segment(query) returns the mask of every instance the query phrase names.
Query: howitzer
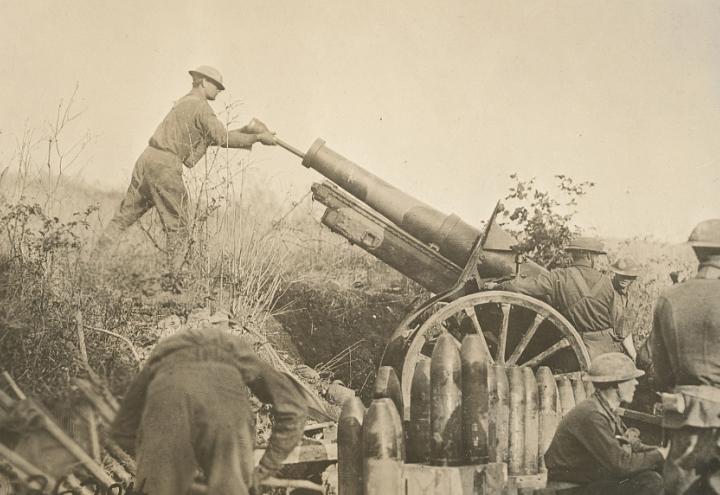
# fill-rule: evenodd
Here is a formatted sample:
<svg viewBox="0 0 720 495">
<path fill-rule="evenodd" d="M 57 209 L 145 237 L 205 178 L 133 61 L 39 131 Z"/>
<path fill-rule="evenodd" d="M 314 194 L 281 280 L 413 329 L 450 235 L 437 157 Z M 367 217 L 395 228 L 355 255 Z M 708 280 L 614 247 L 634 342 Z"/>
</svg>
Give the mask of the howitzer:
<svg viewBox="0 0 720 495">
<path fill-rule="evenodd" d="M 482 347 L 493 363 L 537 367 L 541 365 L 550 366 L 556 373 L 579 374 L 589 366 L 589 357 L 579 334 L 561 314 L 543 302 L 520 294 L 498 291 L 480 291 L 484 281 L 535 275 L 545 269 L 529 260 L 522 260 L 513 248 L 517 241 L 496 223 L 497 207 L 482 231 L 465 222 L 456 215 L 447 215 L 394 187 L 326 146 L 323 140 L 317 139 L 305 154 L 276 137 L 277 144 L 300 156 L 305 167 L 314 169 L 330 180 L 312 185 L 314 199 L 327 206 L 322 221 L 329 228 L 418 283 L 435 295 L 412 310 L 395 331 L 383 355 L 382 364 L 394 367 L 400 378 L 405 408 L 402 412 L 405 419 L 409 418 L 410 388 L 416 363 L 424 356 L 429 359 L 438 337 L 447 332 L 460 342 L 465 335 L 475 333 L 482 337 Z"/>
<path fill-rule="evenodd" d="M 365 480 L 362 490 L 354 477 L 346 477 L 340 489 L 360 495 L 450 493 L 536 493 L 547 486 L 543 457 L 560 417 L 567 412 L 562 405 L 581 401 L 587 394 L 580 376 L 589 368 L 589 357 L 580 335 L 558 311 L 541 301 L 518 293 L 480 290 L 486 281 L 536 275 L 545 268 L 522 258 L 513 250 L 516 240 L 496 223 L 497 206 L 481 232 L 455 215 L 444 214 L 401 191 L 328 148 L 319 138 L 305 154 L 278 139 L 278 144 L 302 158 L 302 163 L 330 180 L 312 185 L 313 197 L 327 207 L 321 221 L 332 230 L 415 281 L 435 295 L 415 306 L 396 328 L 384 352 L 371 408 L 361 424 L 352 415 L 343 413 L 339 449 L 358 450 L 355 439 L 362 433 L 364 448 L 362 456 L 346 456 L 341 472 L 363 473 Z M 388 408 L 395 403 L 404 422 L 401 434 L 390 416 L 377 413 L 381 406 Z M 399 378 L 402 397 L 397 397 L 394 379 L 395 372 Z"/>
</svg>

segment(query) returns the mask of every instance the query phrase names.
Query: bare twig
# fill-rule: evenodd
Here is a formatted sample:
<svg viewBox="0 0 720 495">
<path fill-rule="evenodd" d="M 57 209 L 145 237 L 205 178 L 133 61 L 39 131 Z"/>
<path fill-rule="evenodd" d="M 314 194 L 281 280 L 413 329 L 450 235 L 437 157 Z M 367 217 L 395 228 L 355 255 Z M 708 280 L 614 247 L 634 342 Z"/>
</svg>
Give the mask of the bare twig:
<svg viewBox="0 0 720 495">
<path fill-rule="evenodd" d="M 122 340 L 127 344 L 131 351 L 134 357 L 139 365 L 142 361 L 142 360 L 135 347 L 133 343 L 127 338 L 114 332 L 85 324 L 83 324 L 84 328 L 96 331 L 110 335 Z"/>
</svg>

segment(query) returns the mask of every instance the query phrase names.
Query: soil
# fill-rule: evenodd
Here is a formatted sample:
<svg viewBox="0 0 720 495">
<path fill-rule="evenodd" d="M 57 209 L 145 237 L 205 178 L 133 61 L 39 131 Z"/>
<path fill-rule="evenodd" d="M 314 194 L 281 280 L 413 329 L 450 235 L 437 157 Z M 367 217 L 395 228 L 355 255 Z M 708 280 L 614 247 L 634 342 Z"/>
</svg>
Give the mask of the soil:
<svg viewBox="0 0 720 495">
<path fill-rule="evenodd" d="M 286 308 L 275 317 L 290 335 L 302 362 L 316 369 L 323 378 L 342 381 L 346 385 L 356 390 L 362 396 L 366 396 L 372 388 L 375 373 L 385 347 L 398 324 L 414 299 L 413 295 L 400 293 L 397 289 L 378 290 L 365 288 L 341 287 L 323 280 L 311 280 L 294 284 L 285 291 L 278 302 L 278 307 Z"/>
</svg>

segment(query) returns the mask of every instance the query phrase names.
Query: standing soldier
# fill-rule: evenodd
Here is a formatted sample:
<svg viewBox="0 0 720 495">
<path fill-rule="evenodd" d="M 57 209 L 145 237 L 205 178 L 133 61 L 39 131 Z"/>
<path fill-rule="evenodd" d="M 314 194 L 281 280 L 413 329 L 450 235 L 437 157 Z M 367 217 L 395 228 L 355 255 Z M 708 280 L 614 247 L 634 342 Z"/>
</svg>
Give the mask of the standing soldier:
<svg viewBox="0 0 720 495">
<path fill-rule="evenodd" d="M 598 257 L 606 254 L 603 244 L 598 238 L 580 237 L 571 242 L 566 249 L 574 261 L 570 267 L 556 269 L 533 278 L 518 278 L 498 284 L 493 283 L 485 284 L 484 288 L 519 292 L 545 301 L 564 315 L 581 335 L 591 358 L 597 355 L 609 352 L 621 351 L 622 347 L 614 337 L 615 315 L 614 302 L 615 294 L 611 280 L 596 269 Z"/>
<path fill-rule="evenodd" d="M 180 332 L 158 343 L 145 366 L 131 385 L 122 403 L 113 427 L 113 435 L 121 446 L 131 453 L 137 451 L 137 473 L 135 485 L 150 495 L 178 495 L 189 493 L 198 464 L 203 469 L 208 483 L 208 495 L 245 495 L 274 473 L 301 438 L 306 416 L 306 405 L 303 395 L 292 381 L 258 358 L 240 337 L 229 333 L 225 323 Z M 272 405 L 274 424 L 268 447 L 258 465 L 253 470 L 255 437 L 253 414 L 250 407 L 247 386 L 261 400 Z"/>
<path fill-rule="evenodd" d="M 209 146 L 250 149 L 254 143 L 259 142 L 265 145 L 275 145 L 274 135 L 261 123 L 246 126 L 240 129 L 229 130 L 219 121 L 208 102 L 214 100 L 220 91 L 224 90 L 223 79 L 219 71 L 209 66 L 202 66 L 188 72 L 192 78 L 192 88 L 190 92 L 178 100 L 149 140 L 149 144 L 135 164 L 130 185 L 118 211 L 107 227 L 98 243 L 96 251 L 100 253 L 108 249 L 120 234 L 152 208 L 156 208 L 167 237 L 167 249 L 171 271 L 178 270 L 184 259 L 184 247 L 188 237 L 188 207 L 189 197 L 182 178 L 183 165 L 191 169 L 205 154 Z"/>
<path fill-rule="evenodd" d="M 631 403 L 639 378 L 644 372 L 637 369 L 631 359 L 624 354 L 615 352 L 599 355 L 593 359 L 586 379 L 593 382 L 596 391 L 590 398 L 578 404 L 560 421 L 552 441 L 544 457 L 548 471 L 548 486 L 556 489 L 556 493 L 571 495 L 663 495 L 663 478 L 654 470 L 660 467 L 667 452 L 667 448 L 657 448 L 643 444 L 624 424 L 617 414 L 617 409 L 622 403 Z"/>
<path fill-rule="evenodd" d="M 720 494 L 720 218 L 700 222 L 691 233 L 689 241 L 699 261 L 699 268 L 696 277 L 673 286 L 661 295 L 655 305 L 652 331 L 648 341 L 656 382 L 660 389 L 671 393 L 663 394 L 664 426 L 670 429 L 671 449 L 665 467 L 664 473 L 669 492 L 676 494 Z"/>
<path fill-rule="evenodd" d="M 633 340 L 633 333 L 626 315 L 629 302 L 629 288 L 635 281 L 639 275 L 639 267 L 635 259 L 629 256 L 621 256 L 610 266 L 613 273 L 612 284 L 616 294 L 614 307 L 616 312 L 614 319 L 616 324 L 614 329 L 616 338 L 621 341 L 625 352 L 635 361 L 637 358 L 637 354 Z"/>
</svg>

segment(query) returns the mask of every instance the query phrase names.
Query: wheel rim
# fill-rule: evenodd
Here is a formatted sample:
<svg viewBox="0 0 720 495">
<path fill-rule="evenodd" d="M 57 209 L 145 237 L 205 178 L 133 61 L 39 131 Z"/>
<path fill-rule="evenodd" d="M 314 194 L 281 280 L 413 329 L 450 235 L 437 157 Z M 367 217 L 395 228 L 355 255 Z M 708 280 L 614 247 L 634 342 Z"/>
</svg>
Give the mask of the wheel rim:
<svg viewBox="0 0 720 495">
<path fill-rule="evenodd" d="M 581 336 L 557 310 L 537 299 L 521 294 L 502 291 L 488 291 L 468 295 L 453 301 L 433 312 L 414 332 L 406 352 L 402 370 L 402 386 L 406 419 L 409 415 L 410 389 L 415 366 L 420 359 L 429 358 L 434 342 L 442 333 L 451 333 L 459 347 L 463 335 L 470 333 L 479 333 L 483 338 L 485 352 L 492 361 L 499 364 L 536 367 L 547 364 L 555 371 L 565 374 L 575 374 L 588 369 L 590 359 Z"/>
</svg>

